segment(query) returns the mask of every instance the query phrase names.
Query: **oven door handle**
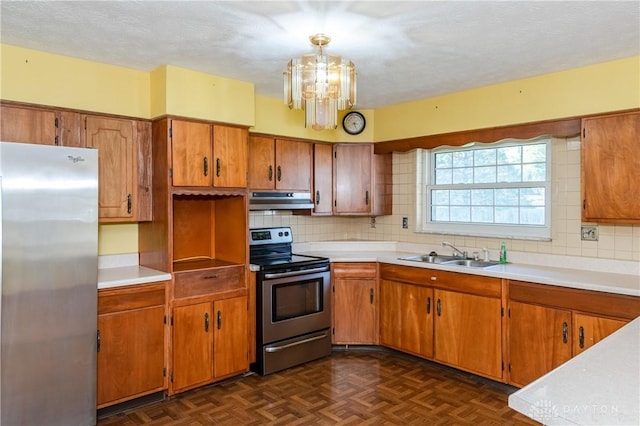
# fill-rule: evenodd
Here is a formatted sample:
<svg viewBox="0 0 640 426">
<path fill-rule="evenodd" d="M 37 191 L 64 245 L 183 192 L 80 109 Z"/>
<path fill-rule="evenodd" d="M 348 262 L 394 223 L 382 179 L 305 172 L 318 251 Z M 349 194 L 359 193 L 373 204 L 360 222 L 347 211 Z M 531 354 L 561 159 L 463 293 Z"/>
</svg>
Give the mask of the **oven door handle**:
<svg viewBox="0 0 640 426">
<path fill-rule="evenodd" d="M 265 273 L 264 278 L 267 279 L 274 279 L 294 276 L 299 275 L 303 275 L 320 272 L 325 272 L 329 270 L 325 265 L 324 267 L 308 269 L 296 271 L 287 272 L 279 273 Z"/>
<path fill-rule="evenodd" d="M 302 340 L 279 346 L 266 347 L 265 350 L 266 352 L 271 353 L 277 352 L 286 349 L 303 344 L 309 343 L 314 341 L 323 339 L 328 337 L 327 333 L 323 333 L 323 334 Z"/>
</svg>

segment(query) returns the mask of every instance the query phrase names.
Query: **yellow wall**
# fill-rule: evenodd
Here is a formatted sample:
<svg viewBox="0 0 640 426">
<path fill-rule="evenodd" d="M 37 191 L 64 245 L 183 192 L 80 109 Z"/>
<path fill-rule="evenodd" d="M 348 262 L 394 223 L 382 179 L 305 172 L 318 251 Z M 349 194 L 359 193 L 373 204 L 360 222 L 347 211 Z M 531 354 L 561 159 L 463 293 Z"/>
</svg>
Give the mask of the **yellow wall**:
<svg viewBox="0 0 640 426">
<path fill-rule="evenodd" d="M 149 73 L 140 71 L 27 49 L 1 44 L 0 49 L 1 70 L 0 83 L 0 99 L 9 100 L 131 116 L 142 118 L 150 118 L 150 96 Z"/>
<path fill-rule="evenodd" d="M 407 103 L 376 109 L 375 142 L 381 141 L 489 127 L 635 108 L 640 107 L 640 56 L 620 60 L 498 84 Z"/>
</svg>

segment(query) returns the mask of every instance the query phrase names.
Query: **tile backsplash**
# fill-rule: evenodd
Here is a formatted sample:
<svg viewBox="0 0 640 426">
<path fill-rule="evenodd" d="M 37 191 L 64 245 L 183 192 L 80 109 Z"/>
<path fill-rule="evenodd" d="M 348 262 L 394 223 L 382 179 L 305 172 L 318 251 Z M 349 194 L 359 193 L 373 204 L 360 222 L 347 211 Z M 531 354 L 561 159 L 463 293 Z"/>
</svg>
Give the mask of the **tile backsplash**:
<svg viewBox="0 0 640 426">
<path fill-rule="evenodd" d="M 295 242 L 327 241 L 332 240 L 361 240 L 394 241 L 438 245 L 444 240 L 468 249 L 488 247 L 492 252 L 499 250 L 501 239 L 458 236 L 415 232 L 416 212 L 416 195 L 420 189 L 416 183 L 416 175 L 419 165 L 417 151 L 393 154 L 393 215 L 376 217 L 374 225 L 369 217 L 322 217 L 294 215 L 287 211 L 250 212 L 250 227 L 291 226 Z M 580 156 L 580 138 L 552 139 L 552 241 L 538 241 L 511 239 L 505 241 L 508 250 L 525 252 L 635 261 L 640 261 L 640 225 L 626 225 L 598 224 L 599 241 L 581 241 L 581 235 Z M 402 217 L 408 217 L 408 229 L 402 229 Z"/>
</svg>

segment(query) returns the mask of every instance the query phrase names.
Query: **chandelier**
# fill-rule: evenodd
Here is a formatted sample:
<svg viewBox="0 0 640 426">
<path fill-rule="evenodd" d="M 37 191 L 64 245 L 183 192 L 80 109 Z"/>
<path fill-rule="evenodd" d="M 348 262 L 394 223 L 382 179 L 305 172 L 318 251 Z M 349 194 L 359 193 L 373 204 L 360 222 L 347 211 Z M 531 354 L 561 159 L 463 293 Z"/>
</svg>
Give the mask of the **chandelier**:
<svg viewBox="0 0 640 426">
<path fill-rule="evenodd" d="M 356 72 L 355 65 L 350 61 L 339 56 L 323 54 L 323 47 L 329 44 L 331 38 L 324 34 L 317 34 L 308 37 L 312 44 L 318 47 L 318 54 L 309 54 L 290 60 L 284 73 L 284 100 L 290 109 L 303 109 L 305 113 L 305 127 L 318 130 L 337 128 L 337 110 L 351 109 L 356 104 Z"/>
</svg>

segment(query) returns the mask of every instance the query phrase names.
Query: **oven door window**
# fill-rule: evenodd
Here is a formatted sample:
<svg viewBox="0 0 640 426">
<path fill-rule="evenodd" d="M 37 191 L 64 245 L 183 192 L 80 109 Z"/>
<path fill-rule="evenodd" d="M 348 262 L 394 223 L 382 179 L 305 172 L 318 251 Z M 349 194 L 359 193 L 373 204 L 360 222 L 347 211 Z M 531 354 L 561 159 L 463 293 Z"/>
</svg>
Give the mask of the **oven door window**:
<svg viewBox="0 0 640 426">
<path fill-rule="evenodd" d="M 317 279 L 302 281 L 276 285 L 272 286 L 272 321 L 276 322 L 321 312 L 323 311 L 323 281 L 321 277 Z"/>
</svg>

